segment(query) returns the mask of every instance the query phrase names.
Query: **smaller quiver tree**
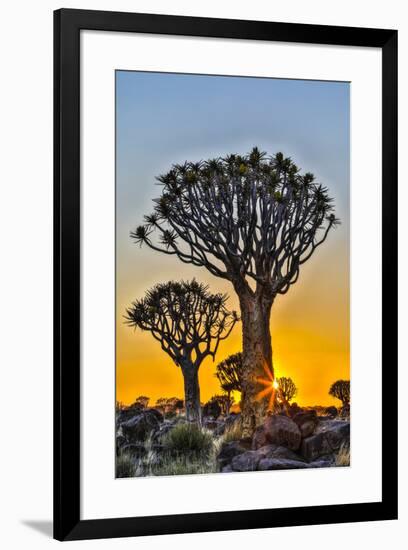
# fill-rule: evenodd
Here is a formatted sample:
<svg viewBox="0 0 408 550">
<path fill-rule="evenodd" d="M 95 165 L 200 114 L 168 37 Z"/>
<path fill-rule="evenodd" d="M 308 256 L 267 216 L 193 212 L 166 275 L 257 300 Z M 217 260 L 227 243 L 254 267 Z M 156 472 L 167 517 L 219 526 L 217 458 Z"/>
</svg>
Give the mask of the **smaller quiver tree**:
<svg viewBox="0 0 408 550">
<path fill-rule="evenodd" d="M 222 390 L 227 394 L 229 404 L 232 405 L 231 396 L 232 392 L 235 391 L 242 392 L 243 361 L 242 358 L 242 353 L 238 352 L 229 356 L 217 365 L 215 375 L 218 379 Z M 230 406 L 229 407 L 225 414 L 228 414 Z"/>
<path fill-rule="evenodd" d="M 163 349 L 181 369 L 184 380 L 185 404 L 187 421 L 201 423 L 200 393 L 198 375 L 198 370 L 205 358 L 209 356 L 215 358 L 220 342 L 228 337 L 238 319 L 236 312 L 230 312 L 226 307 L 227 295 L 210 293 L 207 286 L 194 280 L 190 281 L 160 283 L 148 291 L 145 297 L 134 302 L 131 307 L 126 310 L 126 322 L 131 326 L 145 331 L 149 331 L 160 344 Z"/>
<path fill-rule="evenodd" d="M 288 407 L 291 400 L 296 396 L 297 392 L 297 388 L 293 380 L 289 377 L 281 377 L 277 378 L 278 390 L 278 395 L 282 402 L 285 407 Z"/>
<path fill-rule="evenodd" d="M 141 395 L 136 398 L 134 402 L 131 406 L 133 407 L 140 408 L 144 409 L 147 408 L 150 400 L 151 399 L 147 396 Z"/>
<path fill-rule="evenodd" d="M 340 400 L 343 406 L 349 405 L 350 401 L 350 380 L 338 380 L 332 384 L 329 391 L 330 395 Z"/>
</svg>

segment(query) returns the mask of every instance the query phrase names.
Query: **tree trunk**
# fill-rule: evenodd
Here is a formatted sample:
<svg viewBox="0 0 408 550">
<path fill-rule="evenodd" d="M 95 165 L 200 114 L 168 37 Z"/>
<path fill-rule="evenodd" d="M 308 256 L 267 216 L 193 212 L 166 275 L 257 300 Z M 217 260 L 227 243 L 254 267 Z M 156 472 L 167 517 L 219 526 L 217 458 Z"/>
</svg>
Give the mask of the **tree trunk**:
<svg viewBox="0 0 408 550">
<path fill-rule="evenodd" d="M 231 391 L 228 391 L 227 394 L 226 412 L 226 416 L 228 416 L 230 412 L 231 401 Z"/>
<path fill-rule="evenodd" d="M 201 416 L 200 391 L 198 377 L 198 369 L 190 362 L 184 362 L 181 366 L 184 379 L 185 405 L 186 415 L 187 421 L 199 424 L 201 424 Z"/>
<path fill-rule="evenodd" d="M 243 374 L 241 410 L 243 437 L 252 437 L 255 428 L 263 422 L 267 414 L 268 405 L 274 391 L 273 387 L 274 373 L 272 361 L 272 350 L 270 328 L 270 316 L 273 299 L 258 296 L 252 297 L 240 297 L 241 314 L 243 337 Z"/>
</svg>

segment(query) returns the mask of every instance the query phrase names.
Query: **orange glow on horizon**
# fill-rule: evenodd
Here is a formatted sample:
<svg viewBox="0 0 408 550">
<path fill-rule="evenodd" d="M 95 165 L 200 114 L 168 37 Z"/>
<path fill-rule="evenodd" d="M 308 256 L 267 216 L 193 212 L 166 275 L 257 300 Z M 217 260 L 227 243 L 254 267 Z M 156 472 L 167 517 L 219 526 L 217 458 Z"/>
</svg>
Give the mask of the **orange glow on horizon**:
<svg viewBox="0 0 408 550">
<path fill-rule="evenodd" d="M 323 246 L 309 262 L 303 266 L 299 280 L 286 295 L 277 297 L 272 308 L 271 321 L 271 334 L 275 377 L 287 376 L 292 378 L 298 388 L 298 393 L 294 401 L 303 406 L 323 405 L 339 405 L 339 401 L 328 395 L 330 385 L 335 379 L 350 379 L 348 242 L 340 241 L 333 233 L 333 239 Z M 149 333 L 131 329 L 125 325 L 123 316 L 126 307 L 135 299 L 141 297 L 148 288 L 158 282 L 196 277 L 200 281 L 207 283 L 214 292 L 227 292 L 229 296 L 228 307 L 239 311 L 238 301 L 230 283 L 212 276 L 203 268 L 197 268 L 182 264 L 174 257 L 166 257 L 154 251 L 132 247 L 127 258 L 128 273 L 118 273 L 116 343 L 116 384 L 117 400 L 129 405 L 139 395 L 148 395 L 152 406 L 159 397 L 183 397 L 183 378 L 180 370 Z M 215 363 L 208 357 L 200 367 L 199 376 L 202 403 L 208 401 L 213 395 L 221 392 L 215 373 L 216 364 L 231 354 L 241 350 L 241 326 L 239 322 L 227 340 L 220 343 Z M 239 401 L 239 394 L 235 394 L 235 402 Z"/>
</svg>

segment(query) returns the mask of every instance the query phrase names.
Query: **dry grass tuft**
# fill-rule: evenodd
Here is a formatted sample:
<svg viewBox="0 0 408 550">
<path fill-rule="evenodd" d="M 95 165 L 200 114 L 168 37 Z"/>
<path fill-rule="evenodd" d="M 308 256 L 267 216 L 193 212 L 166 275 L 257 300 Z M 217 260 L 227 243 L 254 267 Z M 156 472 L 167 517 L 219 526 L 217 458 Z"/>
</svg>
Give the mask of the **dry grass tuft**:
<svg viewBox="0 0 408 550">
<path fill-rule="evenodd" d="M 336 453 L 335 464 L 337 466 L 350 466 L 350 449 L 348 444 L 342 444 L 337 454 Z"/>
<path fill-rule="evenodd" d="M 223 443 L 228 443 L 228 442 L 240 440 L 242 437 L 242 427 L 240 419 L 236 419 L 233 423 L 226 427 L 225 431 L 221 438 Z"/>
</svg>

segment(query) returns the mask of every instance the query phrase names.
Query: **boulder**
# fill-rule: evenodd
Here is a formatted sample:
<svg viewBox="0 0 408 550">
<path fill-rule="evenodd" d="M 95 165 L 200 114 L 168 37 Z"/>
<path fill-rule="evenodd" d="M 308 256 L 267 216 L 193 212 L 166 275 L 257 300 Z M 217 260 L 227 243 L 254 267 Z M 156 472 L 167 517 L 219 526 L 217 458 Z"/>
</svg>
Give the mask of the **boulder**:
<svg viewBox="0 0 408 550">
<path fill-rule="evenodd" d="M 265 430 L 264 425 L 262 425 L 257 427 L 254 433 L 252 441 L 252 449 L 255 450 L 268 444 L 268 441 Z"/>
<path fill-rule="evenodd" d="M 319 433 L 321 434 L 316 434 L 304 439 L 303 439 L 301 447 L 301 454 L 306 460 L 311 461 L 317 458 L 331 453 L 332 449 L 328 443 L 323 433 Z"/>
<path fill-rule="evenodd" d="M 218 462 L 221 468 L 231 462 L 234 457 L 238 455 L 242 454 L 247 451 L 250 447 L 249 442 L 245 440 L 239 440 L 237 441 L 233 441 L 223 444 L 219 453 L 217 457 Z"/>
<path fill-rule="evenodd" d="M 330 424 L 326 423 L 324 431 L 320 432 L 325 434 L 327 440 L 333 451 L 338 451 L 343 443 L 349 444 L 350 440 L 350 423 L 346 421 L 334 421 Z"/>
<path fill-rule="evenodd" d="M 317 427 L 314 435 L 303 439 L 301 447 L 301 454 L 306 460 L 311 461 L 323 456 L 329 455 L 338 450 L 343 443 L 349 443 L 350 439 L 350 426 L 349 422 L 336 420 L 328 421 L 320 422 Z"/>
<path fill-rule="evenodd" d="M 314 431 L 318 422 L 317 414 L 315 410 L 300 412 L 293 416 L 293 420 L 299 428 L 301 433 L 301 437 L 304 438 L 308 437 L 313 434 Z"/>
<path fill-rule="evenodd" d="M 329 454 L 309 463 L 309 467 L 312 468 L 320 468 L 333 467 L 335 464 L 335 456 L 331 454 Z"/>
<path fill-rule="evenodd" d="M 295 422 L 287 416 L 279 415 L 272 415 L 265 420 L 264 426 L 267 442 L 273 443 L 284 446 L 292 450 L 296 450 L 299 449 L 301 441 L 301 431 Z"/>
<path fill-rule="evenodd" d="M 270 444 L 260 448 L 256 451 L 260 458 L 274 458 L 285 459 L 304 462 L 304 458 L 299 455 L 293 451 L 285 447 L 275 444 Z"/>
<path fill-rule="evenodd" d="M 333 418 L 337 417 L 338 413 L 337 408 L 334 406 L 330 406 L 326 408 L 325 409 L 324 411 L 325 415 L 326 415 L 332 418 Z"/>
<path fill-rule="evenodd" d="M 145 409 L 135 416 L 120 425 L 123 433 L 129 443 L 134 443 L 144 441 L 151 432 L 156 431 L 159 427 L 161 422 L 163 422 L 163 417 L 160 412 L 154 409 Z"/>
<path fill-rule="evenodd" d="M 274 444 L 268 444 L 256 450 L 250 450 L 237 454 L 232 458 L 231 463 L 232 470 L 241 472 L 259 470 L 257 469 L 281 469 L 287 467 L 284 465 L 287 461 L 288 468 L 301 467 L 307 466 L 303 458 L 298 455 L 293 451 L 280 445 Z M 259 466 L 264 460 L 277 462 L 271 462 L 269 467 L 265 461 L 262 468 Z M 295 466 L 299 463 L 303 464 L 303 466 Z"/>
<path fill-rule="evenodd" d="M 243 453 L 236 456 L 232 459 L 231 466 L 233 471 L 243 472 L 252 471 L 256 471 L 257 467 L 260 460 L 260 455 L 255 451 L 247 451 Z"/>
<path fill-rule="evenodd" d="M 295 469 L 309 468 L 309 465 L 303 461 L 281 458 L 264 458 L 259 461 L 258 466 L 258 470 L 264 471 L 267 470 Z"/>
<path fill-rule="evenodd" d="M 290 404 L 288 408 L 288 413 L 290 417 L 292 417 L 294 416 L 298 413 L 302 411 L 301 407 L 295 402 L 295 403 Z"/>
</svg>

